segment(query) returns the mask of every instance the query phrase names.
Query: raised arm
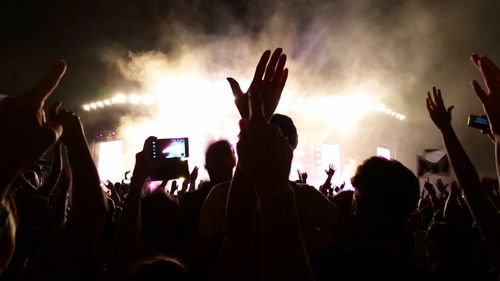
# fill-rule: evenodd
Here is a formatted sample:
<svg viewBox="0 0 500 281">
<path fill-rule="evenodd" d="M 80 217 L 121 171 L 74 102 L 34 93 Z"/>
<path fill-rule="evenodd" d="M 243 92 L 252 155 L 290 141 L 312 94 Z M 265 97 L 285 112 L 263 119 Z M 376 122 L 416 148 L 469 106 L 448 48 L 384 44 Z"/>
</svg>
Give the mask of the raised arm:
<svg viewBox="0 0 500 281">
<path fill-rule="evenodd" d="M 443 206 L 437 196 L 433 184 L 430 183 L 429 179 L 427 179 L 424 183 L 424 188 L 430 196 L 432 204 L 432 206 L 436 209 L 442 209 Z"/>
<path fill-rule="evenodd" d="M 474 64 L 481 73 L 484 82 L 486 86 L 486 91 L 481 87 L 478 81 L 474 80 L 472 82 L 473 87 L 478 97 L 482 103 L 490 124 L 490 130 L 495 142 L 497 176 L 500 180 L 500 71 L 496 65 L 488 58 L 484 56 L 473 55 L 471 58 Z"/>
<path fill-rule="evenodd" d="M 62 133 L 62 126 L 56 122 L 50 121 L 46 121 L 43 108 L 45 101 L 55 89 L 66 70 L 66 61 L 59 61 L 52 69 L 38 84 L 38 85 L 21 97 L 13 98 L 8 97 L 1 100 L 0 105 L 0 128 L 2 135 L 0 139 L 0 169 L 1 173 L 0 178 L 0 203 L 5 202 L 8 198 L 11 183 L 19 173 L 21 169 L 39 159 L 44 152 L 57 141 Z"/>
<path fill-rule="evenodd" d="M 239 159 L 239 165 L 243 171 L 253 182 L 260 209 L 261 235 L 261 274 L 262 280 L 310 280 L 314 279 L 305 249 L 299 224 L 294 195 L 288 181 L 293 155 L 293 150 L 278 128 L 268 123 L 263 109 L 261 95 L 257 85 L 252 87 L 250 94 L 251 101 L 250 120 L 242 119 L 240 123 L 241 132 L 237 148 Z"/>
<path fill-rule="evenodd" d="M 439 89 L 433 88 L 433 97 L 428 92 L 427 107 L 431 118 L 442 133 L 443 140 L 451 166 L 455 174 L 459 188 L 463 191 L 467 204 L 483 235 L 496 253 L 500 255 L 500 226 L 496 210 L 480 189 L 480 181 L 476 170 L 462 146 L 451 125 L 451 110 L 453 107 L 446 109 Z"/>
<path fill-rule="evenodd" d="M 69 224 L 78 230 L 73 233 L 81 239 L 88 240 L 97 240 L 100 234 L 101 228 L 107 216 L 107 202 L 100 186 L 100 182 L 98 173 L 87 144 L 82 125 L 78 116 L 72 112 L 68 112 L 58 106 L 57 111 L 57 119 L 63 126 L 63 130 L 62 140 L 66 146 L 68 153 L 68 157 L 73 179 L 72 186 L 72 195 L 71 200 L 72 212 Z"/>
<path fill-rule="evenodd" d="M 123 262 L 128 262 L 138 255 L 140 243 L 141 223 L 141 199 L 142 187 L 153 170 L 153 162 L 151 158 L 151 142 L 157 137 L 149 137 L 145 142 L 142 151 L 136 154 L 136 161 L 132 177 L 128 195 L 124 203 L 120 219 L 117 226 L 115 246 L 115 256 L 118 260 L 118 264 L 122 265 Z"/>
<path fill-rule="evenodd" d="M 311 276 L 307 259 L 300 237 L 293 193 L 288 185 L 289 167 L 285 177 L 270 184 L 273 189 L 284 190 L 283 195 L 277 199 L 277 206 L 282 206 L 275 218 L 273 212 L 277 211 L 268 196 L 262 195 L 263 204 L 260 208 L 264 223 L 261 230 L 262 243 L 261 256 L 265 257 L 261 264 L 261 273 L 264 280 L 292 280 L 296 278 L 302 280 L 304 275 Z M 229 191 L 226 211 L 227 227 L 226 235 L 221 249 L 218 264 L 218 279 L 229 280 L 254 280 L 259 278 L 256 274 L 255 256 L 253 243 L 254 221 L 256 205 L 256 182 L 253 174 L 246 170 L 240 157 Z M 288 71 L 284 66 L 287 58 L 282 52 L 281 48 L 277 48 L 271 57 L 271 51 L 264 52 L 257 66 L 251 88 L 246 94 L 242 92 L 236 80 L 228 78 L 235 98 L 235 102 L 241 115 L 242 134 L 238 148 L 238 154 L 243 153 L 247 156 L 255 156 L 247 150 L 252 147 L 252 141 L 248 144 L 244 139 L 247 131 L 244 124 L 248 124 L 249 118 L 255 120 L 260 116 L 266 128 L 272 128 L 276 134 L 277 129 L 267 124 L 277 106 L 287 78 Z M 249 102 L 249 97 L 257 85 L 261 94 L 257 102 L 253 102 L 254 108 L 260 108 L 260 111 L 253 111 L 256 115 L 252 117 Z M 284 227 L 272 225 L 271 220 L 283 218 Z M 266 189 L 268 184 L 259 182 L 261 188 Z M 257 134 L 256 136 L 265 137 L 264 135 Z M 295 264 L 291 261 L 300 261 Z M 302 273 L 294 275 L 298 271 Z M 247 163 L 257 163 L 251 161 Z"/>
<path fill-rule="evenodd" d="M 326 197 L 328 193 L 328 188 L 331 187 L 331 180 L 335 173 L 335 166 L 334 168 L 333 164 L 329 164 L 328 170 L 325 170 L 327 177 L 325 181 L 321 187 L 320 185 L 320 190 Z"/>
<path fill-rule="evenodd" d="M 0 131 L 2 135 L 0 139 L 0 233 L 0 274 L 8 266 L 15 247 L 16 225 L 14 217 L 14 205 L 11 195 L 11 184 L 19 174 L 22 168 L 34 163 L 44 152 L 58 140 L 62 133 L 62 126 L 55 122 L 46 122 L 43 107 L 46 100 L 57 86 L 66 70 L 66 61 L 59 61 L 45 77 L 41 80 L 37 86 L 23 96 L 16 98 L 7 97 L 0 101 Z"/>
<path fill-rule="evenodd" d="M 257 279 L 257 275 L 255 260 L 256 255 L 254 243 L 254 229 L 256 210 L 256 198 L 254 189 L 249 178 L 243 173 L 238 164 L 229 189 L 226 210 L 226 234 L 220 250 L 217 265 L 216 276 L 217 280 L 253 280 Z"/>
<path fill-rule="evenodd" d="M 433 88 L 433 92 L 432 96 L 428 91 L 428 96 L 426 100 L 429 113 L 432 120 L 441 132 L 444 143 L 450 163 L 456 175 L 459 186 L 478 186 L 479 182 L 479 177 L 473 164 L 470 160 L 462 146 L 451 124 L 451 114 L 453 106 L 446 108 L 443 101 L 440 89 Z"/>
</svg>

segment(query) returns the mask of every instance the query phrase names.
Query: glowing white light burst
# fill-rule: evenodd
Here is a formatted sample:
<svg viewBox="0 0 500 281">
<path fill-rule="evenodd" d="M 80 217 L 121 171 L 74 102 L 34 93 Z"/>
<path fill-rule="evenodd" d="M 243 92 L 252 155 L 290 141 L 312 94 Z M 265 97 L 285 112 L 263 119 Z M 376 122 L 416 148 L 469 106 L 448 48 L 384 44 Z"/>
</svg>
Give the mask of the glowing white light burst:
<svg viewBox="0 0 500 281">
<path fill-rule="evenodd" d="M 225 78 L 229 73 L 238 80 L 243 91 L 248 88 L 250 81 L 241 78 L 252 78 L 252 68 L 247 67 L 257 62 L 258 58 L 245 56 L 249 50 L 243 48 L 235 60 L 216 61 L 205 53 L 193 50 L 170 57 L 160 52 L 149 52 L 130 55 L 129 59 L 117 62 L 123 75 L 128 79 L 139 82 L 143 88 L 137 93 L 118 93 L 109 99 L 110 105 L 104 100 L 103 105 L 111 108 L 116 104 L 135 107 L 132 114 L 121 118 L 117 137 L 123 140 L 124 166 L 128 169 L 133 168 L 136 153 L 141 150 L 145 139 L 150 136 L 161 138 L 173 138 L 188 137 L 190 154 L 189 161 L 191 169 L 195 166 L 204 167 L 204 152 L 210 143 L 220 139 L 228 139 L 233 145 L 237 142 L 239 114 L 235 106 L 231 90 Z M 341 79 L 341 84 L 332 86 L 328 81 L 313 77 L 308 68 L 297 61 L 290 59 L 287 63 L 291 69 L 290 76 L 276 112 L 286 114 L 293 118 L 299 132 L 299 145 L 294 153 L 294 160 L 291 180 L 296 178 L 295 171 L 296 167 L 309 174 L 309 183 L 318 187 L 324 180 L 323 170 L 327 168 L 327 160 L 317 162 L 315 148 L 323 144 L 338 144 L 340 148 L 339 157 L 333 162 L 339 162 L 339 173 L 335 180 L 336 185 L 346 180 L 347 187 L 351 186 L 349 180 L 359 163 L 365 159 L 367 155 L 354 151 L 344 155 L 344 148 L 349 146 L 353 136 L 359 136 L 360 122 L 369 115 L 386 115 L 394 118 L 396 122 L 405 120 L 406 116 L 391 109 L 381 103 L 384 97 L 393 95 L 398 90 L 386 86 L 383 77 L 370 78 L 371 73 L 360 73 L 349 79 Z M 85 110 L 100 110 L 96 101 L 83 106 Z M 207 173 L 201 168 L 199 179 L 207 179 Z M 370 132 L 364 131 L 363 138 L 369 138 Z M 373 154 L 377 145 L 374 139 Z"/>
</svg>

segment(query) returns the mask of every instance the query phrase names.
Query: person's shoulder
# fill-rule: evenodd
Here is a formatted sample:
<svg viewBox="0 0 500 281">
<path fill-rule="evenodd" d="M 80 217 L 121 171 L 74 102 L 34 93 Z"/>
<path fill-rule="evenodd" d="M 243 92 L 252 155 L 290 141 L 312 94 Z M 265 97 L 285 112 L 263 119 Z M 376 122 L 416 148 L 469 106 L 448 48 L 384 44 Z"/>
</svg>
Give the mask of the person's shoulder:
<svg viewBox="0 0 500 281">
<path fill-rule="evenodd" d="M 305 184 L 290 182 L 290 185 L 296 196 L 297 202 L 301 202 L 305 203 L 309 205 L 313 204 L 314 205 L 325 205 L 331 206 L 332 205 L 328 199 L 318 190 L 313 186 Z"/>
<path fill-rule="evenodd" d="M 217 202 L 222 201 L 220 200 L 225 201 L 229 192 L 229 189 L 231 182 L 229 181 L 221 183 L 220 183 L 214 186 L 210 191 L 205 199 L 205 204 L 207 204 L 206 202 L 212 203 L 213 201 Z"/>
<path fill-rule="evenodd" d="M 220 195 L 222 194 L 226 194 L 229 192 L 229 188 L 231 183 L 231 181 L 227 181 L 227 182 L 220 183 L 214 186 L 210 192 L 209 195 L 210 197 L 212 193 L 213 194 L 212 196 Z"/>
<path fill-rule="evenodd" d="M 290 185 L 293 190 L 297 192 L 306 193 L 320 193 L 321 195 L 321 192 L 313 186 L 307 184 L 292 182 L 294 181 L 290 181 Z"/>
</svg>

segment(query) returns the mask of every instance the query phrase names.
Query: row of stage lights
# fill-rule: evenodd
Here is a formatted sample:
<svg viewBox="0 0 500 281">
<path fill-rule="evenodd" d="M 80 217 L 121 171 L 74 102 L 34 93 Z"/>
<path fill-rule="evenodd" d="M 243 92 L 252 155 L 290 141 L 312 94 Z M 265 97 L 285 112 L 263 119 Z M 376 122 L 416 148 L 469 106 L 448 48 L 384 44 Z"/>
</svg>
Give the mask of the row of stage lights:
<svg viewBox="0 0 500 281">
<path fill-rule="evenodd" d="M 145 95 L 131 94 L 127 95 L 119 93 L 114 96 L 113 98 L 100 101 L 93 102 L 82 106 L 85 111 L 95 110 L 99 108 L 103 108 L 107 106 L 111 106 L 115 104 L 127 104 L 137 105 L 141 104 L 146 105 L 150 105 L 154 102 L 154 98 L 152 95 L 144 94 Z"/>
<path fill-rule="evenodd" d="M 115 104 L 128 104 L 137 105 L 141 104 L 146 105 L 151 105 L 154 101 L 154 96 L 146 94 L 142 95 L 134 94 L 124 95 L 126 94 L 118 93 L 113 98 L 100 101 L 98 101 L 83 105 L 83 109 L 86 111 L 95 110 L 99 108 L 103 108 L 107 106 L 111 106 Z M 406 116 L 390 109 L 386 107 L 382 104 L 377 104 L 372 107 L 376 111 L 382 112 L 399 120 L 402 121 L 406 119 Z"/>
<path fill-rule="evenodd" d="M 406 119 L 406 116 L 402 114 L 396 112 L 386 107 L 382 104 L 376 104 L 374 107 L 375 110 L 381 112 L 382 112 L 399 120 L 402 121 Z"/>
</svg>

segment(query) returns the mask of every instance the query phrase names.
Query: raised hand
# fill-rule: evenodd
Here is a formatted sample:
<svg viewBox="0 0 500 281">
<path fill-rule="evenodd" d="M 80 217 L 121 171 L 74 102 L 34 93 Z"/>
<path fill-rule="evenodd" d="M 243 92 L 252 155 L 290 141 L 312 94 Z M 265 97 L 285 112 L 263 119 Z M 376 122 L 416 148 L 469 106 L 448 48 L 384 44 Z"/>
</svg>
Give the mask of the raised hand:
<svg viewBox="0 0 500 281">
<path fill-rule="evenodd" d="M 447 129 L 451 127 L 451 112 L 454 107 L 455 106 L 451 106 L 447 108 L 445 107 L 444 102 L 442 98 L 440 89 L 436 89 L 436 87 L 433 87 L 433 93 L 432 97 L 429 91 L 427 94 L 428 96 L 426 100 L 426 103 L 428 111 L 432 120 L 439 129 L 442 130 Z"/>
<path fill-rule="evenodd" d="M 133 172 L 132 179 L 141 184 L 152 174 L 154 167 L 154 162 L 151 156 L 152 155 L 151 146 L 151 141 L 158 139 L 152 135 L 146 139 L 144 143 L 143 150 L 136 154 L 136 161 L 135 166 Z"/>
<path fill-rule="evenodd" d="M 440 179 L 439 178 L 436 182 L 436 186 L 439 191 L 444 194 L 448 194 L 447 187 L 450 185 L 448 184 L 444 184 L 442 180 Z"/>
<path fill-rule="evenodd" d="M 195 166 L 189 176 L 189 180 L 191 183 L 195 183 L 196 181 L 197 180 L 199 167 L 197 166 Z"/>
<path fill-rule="evenodd" d="M 194 192 L 196 187 L 196 179 L 197 181 L 199 167 L 197 166 L 195 166 L 192 171 L 190 175 L 189 176 L 189 187 L 188 192 Z"/>
<path fill-rule="evenodd" d="M 328 195 L 328 189 L 331 188 L 331 183 L 326 183 L 328 184 L 324 183 L 326 184 L 321 185 L 319 189 L 320 192 L 326 196 Z"/>
<path fill-rule="evenodd" d="M 424 188 L 428 193 L 428 194 L 432 195 L 434 194 L 435 196 L 435 192 L 434 187 L 430 182 L 429 178 L 428 177 L 424 184 Z"/>
<path fill-rule="evenodd" d="M 178 188 L 177 181 L 175 180 L 173 180 L 171 186 L 170 194 L 174 195 Z"/>
<path fill-rule="evenodd" d="M 11 167 L 16 168 L 23 167 L 30 164 L 37 159 L 52 145 L 56 142 L 62 133 L 62 127 L 56 122 L 50 121 L 46 121 L 43 108 L 45 101 L 55 89 L 66 70 L 66 62 L 61 60 L 52 69 L 39 83 L 35 88 L 18 98 L 4 98 L 0 103 L 0 130 L 3 136 L 0 141 L 0 152 L 4 161 Z"/>
<path fill-rule="evenodd" d="M 63 134 L 61 135 L 61 139 L 67 146 L 69 141 L 70 142 L 86 138 L 84 137 L 83 128 L 79 116 L 74 113 L 70 111 L 67 111 L 60 106 L 63 105 L 59 102 L 57 102 L 51 106 L 50 111 L 50 118 L 55 121 L 62 125 L 63 130 Z"/>
<path fill-rule="evenodd" d="M 118 189 L 122 189 L 119 186 L 119 184 L 116 185 L 112 183 L 112 182 L 108 180 L 106 186 L 107 187 L 109 192 L 110 192 L 110 195 L 109 195 L 113 201 L 117 206 L 121 206 L 123 198 L 120 195 L 118 191 Z"/>
<path fill-rule="evenodd" d="M 474 64 L 480 71 L 486 86 L 487 91 L 483 90 L 478 81 L 474 80 L 472 81 L 472 85 L 478 97 L 481 101 L 490 123 L 491 132 L 496 136 L 500 136 L 500 71 L 496 65 L 491 60 L 485 56 L 480 56 L 475 54 L 470 58 Z"/>
<path fill-rule="evenodd" d="M 114 185 L 110 180 L 106 180 L 108 181 L 105 183 L 106 188 L 112 190 L 110 189 L 114 188 Z"/>
<path fill-rule="evenodd" d="M 163 180 L 161 184 L 155 189 L 153 193 L 165 193 L 166 191 L 166 189 L 165 188 L 168 182 L 168 180 Z"/>
<path fill-rule="evenodd" d="M 308 175 L 307 172 L 301 172 L 298 168 L 297 170 L 298 176 L 299 178 L 298 183 L 304 184 L 308 183 L 307 182 Z"/>
<path fill-rule="evenodd" d="M 278 128 L 269 124 L 265 117 L 263 105 L 260 92 L 256 85 L 252 85 L 250 91 L 250 120 L 244 119 L 240 120 L 240 138 L 237 147 L 239 165 L 244 173 L 248 175 L 254 182 L 257 194 L 267 194 L 275 190 L 266 190 L 265 186 L 275 186 L 277 187 L 288 186 L 288 179 L 293 155 L 291 146 L 288 143 L 286 137 L 283 136 Z"/>
<path fill-rule="evenodd" d="M 301 172 L 301 171 L 297 169 L 297 171 L 299 179 L 299 183 L 305 184 L 307 183 L 307 179 L 308 175 L 307 172 Z"/>
<path fill-rule="evenodd" d="M 288 76 L 288 69 L 284 68 L 287 58 L 285 54 L 283 54 L 281 48 L 277 48 L 272 55 L 270 50 L 266 50 L 261 57 L 256 69 L 252 83 L 252 85 L 258 85 L 261 95 L 265 120 L 270 120 L 278 104 L 285 84 Z M 249 117 L 249 89 L 247 92 L 243 92 L 240 87 L 238 82 L 230 77 L 227 79 L 231 87 L 235 99 L 235 103 L 242 118 L 247 120 Z"/>
<path fill-rule="evenodd" d="M 332 178 L 336 171 L 334 166 L 333 164 L 329 164 L 328 170 L 325 170 L 325 172 L 327 175 L 327 177 Z"/>
</svg>

